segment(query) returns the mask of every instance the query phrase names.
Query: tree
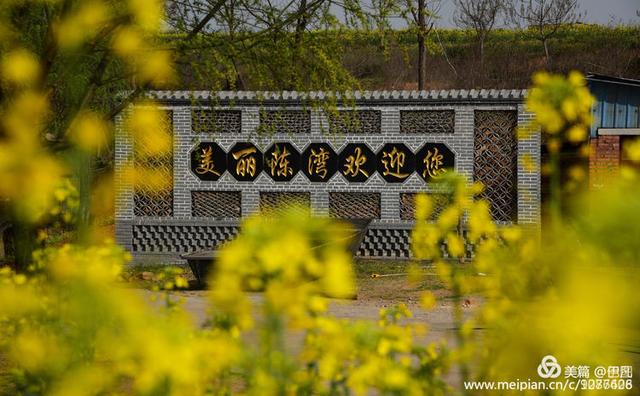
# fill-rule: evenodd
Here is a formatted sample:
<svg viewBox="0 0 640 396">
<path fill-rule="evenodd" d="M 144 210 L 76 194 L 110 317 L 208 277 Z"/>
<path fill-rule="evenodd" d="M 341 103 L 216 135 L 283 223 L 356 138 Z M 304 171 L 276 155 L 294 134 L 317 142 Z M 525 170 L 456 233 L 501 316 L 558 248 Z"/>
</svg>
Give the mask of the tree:
<svg viewBox="0 0 640 396">
<path fill-rule="evenodd" d="M 416 33 L 418 49 L 418 59 L 417 63 L 418 75 L 418 89 L 423 90 L 426 86 L 426 40 L 429 34 L 434 28 L 435 21 L 438 17 L 442 3 L 441 0 L 406 0 L 406 7 L 402 14 L 407 21 L 411 30 Z"/>
<path fill-rule="evenodd" d="M 350 33 L 344 27 L 369 27 L 369 15 L 357 1 L 346 1 L 338 4 L 330 0 L 298 0 L 283 2 L 240 0 L 226 1 L 168 0 L 168 23 L 172 30 L 171 40 L 178 54 L 177 61 L 184 79 L 181 85 L 199 89 L 310 90 L 342 90 L 357 87 L 357 82 L 342 65 L 343 48 L 339 36 Z"/>
<path fill-rule="evenodd" d="M 551 57 L 549 49 L 549 40 L 555 36 L 561 26 L 578 22 L 583 16 L 579 11 L 579 5 L 577 0 L 515 0 L 509 3 L 508 10 L 509 18 L 517 27 L 529 29 L 534 32 L 535 36 L 542 44 L 544 48 L 547 68 L 551 68 Z"/>
<path fill-rule="evenodd" d="M 454 15 L 454 21 L 458 27 L 473 29 L 475 31 L 479 54 L 481 78 L 484 78 L 484 49 L 487 38 L 491 31 L 494 27 L 498 17 L 504 6 L 504 0 L 453 0 L 457 10 Z"/>
</svg>

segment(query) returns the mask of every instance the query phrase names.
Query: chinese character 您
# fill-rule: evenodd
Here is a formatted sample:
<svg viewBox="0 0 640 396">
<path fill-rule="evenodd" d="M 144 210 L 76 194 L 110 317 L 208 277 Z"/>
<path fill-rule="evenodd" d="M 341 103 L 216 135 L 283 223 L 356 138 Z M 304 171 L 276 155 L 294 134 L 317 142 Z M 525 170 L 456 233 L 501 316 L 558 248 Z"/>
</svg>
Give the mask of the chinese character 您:
<svg viewBox="0 0 640 396">
<path fill-rule="evenodd" d="M 313 149 L 311 149 L 311 154 L 308 160 L 308 171 L 310 175 L 317 174 L 323 179 L 327 176 L 327 162 L 329 158 L 330 154 L 324 147 L 320 147 L 319 151 L 317 152 Z"/>
<path fill-rule="evenodd" d="M 201 174 L 211 173 L 217 176 L 221 176 L 219 172 L 215 170 L 215 165 L 212 157 L 213 155 L 213 147 L 209 146 L 208 148 L 203 148 L 201 157 L 199 162 L 199 166 L 195 169 L 196 173 Z"/>
<path fill-rule="evenodd" d="M 242 176 L 248 174 L 253 177 L 256 172 L 256 158 L 251 155 L 257 152 L 256 147 L 250 147 L 245 149 L 238 151 L 232 154 L 233 158 L 238 161 L 236 165 L 236 174 Z"/>
<path fill-rule="evenodd" d="M 362 173 L 364 176 L 369 177 L 368 172 L 360 167 L 365 164 L 367 160 L 366 156 L 362 153 L 362 149 L 360 147 L 356 147 L 354 151 L 354 155 L 350 155 L 346 160 L 343 173 L 346 176 L 356 177 L 358 173 Z"/>
<path fill-rule="evenodd" d="M 427 175 L 432 178 L 435 178 L 446 172 L 446 170 L 442 168 L 443 164 L 443 155 L 439 153 L 438 148 L 434 148 L 433 150 L 428 150 L 427 154 L 423 161 L 425 168 L 423 172 L 423 177 L 426 179 Z"/>
<path fill-rule="evenodd" d="M 290 154 L 284 146 L 282 152 L 280 152 L 277 150 L 272 152 L 271 154 L 273 158 L 267 161 L 272 176 L 289 176 L 293 174 L 293 169 L 289 165 L 291 164 L 287 158 Z"/>
<path fill-rule="evenodd" d="M 405 152 L 399 151 L 394 146 L 392 152 L 383 152 L 383 157 L 382 162 L 384 166 L 385 170 L 383 173 L 384 176 L 389 175 L 399 178 L 405 178 L 410 175 L 407 173 L 400 173 L 401 169 L 404 165 L 405 161 Z"/>
</svg>

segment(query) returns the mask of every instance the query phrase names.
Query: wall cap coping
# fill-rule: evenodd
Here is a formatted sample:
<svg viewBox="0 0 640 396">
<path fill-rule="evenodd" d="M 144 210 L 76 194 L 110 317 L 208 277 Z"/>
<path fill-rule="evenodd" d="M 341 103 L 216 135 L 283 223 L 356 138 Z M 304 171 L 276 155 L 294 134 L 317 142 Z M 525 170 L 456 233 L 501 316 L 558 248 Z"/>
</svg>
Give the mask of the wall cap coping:
<svg viewBox="0 0 640 396">
<path fill-rule="evenodd" d="M 524 101 L 527 91 L 522 89 L 481 89 L 459 90 L 396 90 L 335 92 L 315 91 L 304 92 L 292 91 L 188 91 L 181 90 L 175 91 L 150 91 L 146 93 L 146 97 L 160 102 L 191 105 L 196 104 L 230 105 L 262 104 L 277 103 L 275 104 L 298 103 L 306 101 L 322 101 L 335 98 L 338 102 L 347 101 L 353 101 L 357 104 L 384 104 L 391 105 L 395 104 L 416 103 L 422 104 L 431 102 L 444 103 L 457 103 L 461 102 L 470 103 L 520 103 Z"/>
</svg>

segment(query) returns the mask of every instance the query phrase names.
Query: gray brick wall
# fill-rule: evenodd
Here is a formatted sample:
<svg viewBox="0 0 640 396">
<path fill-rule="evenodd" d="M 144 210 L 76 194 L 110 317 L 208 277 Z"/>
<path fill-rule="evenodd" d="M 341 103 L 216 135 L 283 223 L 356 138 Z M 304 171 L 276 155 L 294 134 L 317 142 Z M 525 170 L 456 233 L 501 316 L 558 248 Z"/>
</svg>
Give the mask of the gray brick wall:
<svg viewBox="0 0 640 396">
<path fill-rule="evenodd" d="M 182 244 L 183 251 L 144 252 L 133 251 L 135 259 L 168 262 L 180 261 L 179 254 L 186 252 L 183 245 L 190 236 L 176 235 L 186 230 L 178 227 L 200 224 L 212 226 L 229 224 L 211 219 L 191 218 L 191 191 L 242 191 L 242 213 L 244 217 L 259 209 L 259 191 L 310 191 L 312 210 L 319 215 L 328 215 L 330 191 L 381 192 L 381 218 L 372 222 L 371 229 L 412 229 L 413 222 L 400 219 L 400 192 L 435 192 L 415 172 L 402 183 L 387 183 L 376 173 L 363 183 L 348 183 L 339 171 L 326 183 L 311 183 L 301 171 L 289 182 L 274 182 L 264 171 L 254 182 L 238 182 L 227 172 L 216 182 L 201 181 L 190 170 L 190 153 L 199 141 L 215 141 L 227 152 L 236 142 L 251 141 L 264 152 L 275 141 L 289 141 L 302 153 L 309 142 L 327 142 L 338 153 L 349 142 L 364 142 L 376 153 L 384 143 L 402 142 L 415 152 L 427 142 L 445 143 L 455 154 L 455 169 L 471 182 L 473 178 L 474 138 L 474 110 L 518 110 L 518 124 L 523 124 L 532 116 L 524 111 L 522 104 L 523 92 L 507 100 L 495 94 L 463 100 L 439 99 L 405 101 L 400 94 L 397 99 L 388 98 L 384 101 L 366 100 L 358 102 L 357 109 L 372 109 L 381 111 L 382 134 L 328 136 L 327 117 L 320 109 L 311 110 L 311 134 L 284 133 L 265 136 L 257 134 L 261 110 L 301 109 L 303 105 L 290 100 L 278 105 L 277 99 L 265 105 L 258 102 L 229 103 L 218 108 L 242 110 L 242 130 L 241 135 L 194 133 L 191 126 L 191 112 L 193 108 L 207 108 L 206 103 L 193 105 L 190 101 L 175 101 L 175 95 L 160 100 L 161 106 L 173 111 L 174 144 L 174 215 L 172 219 L 133 217 L 133 201 L 132 190 L 125 175 L 133 149 L 132 140 L 123 127 L 124 115 L 117 119 L 115 171 L 116 189 L 116 240 L 122 245 L 134 251 L 134 231 L 146 224 L 156 225 L 169 224 L 175 227 L 175 235 L 144 234 L 151 238 L 167 238 L 175 240 L 176 246 Z M 540 167 L 532 171 L 523 165 L 523 156 L 527 155 L 535 162 L 540 162 L 540 135 L 534 134 L 529 138 L 518 141 L 518 218 L 520 223 L 537 225 L 540 221 Z M 455 128 L 452 134 L 400 134 L 400 110 L 431 110 L 436 109 L 455 110 Z M 401 254 L 383 254 L 389 257 L 405 257 Z"/>
</svg>

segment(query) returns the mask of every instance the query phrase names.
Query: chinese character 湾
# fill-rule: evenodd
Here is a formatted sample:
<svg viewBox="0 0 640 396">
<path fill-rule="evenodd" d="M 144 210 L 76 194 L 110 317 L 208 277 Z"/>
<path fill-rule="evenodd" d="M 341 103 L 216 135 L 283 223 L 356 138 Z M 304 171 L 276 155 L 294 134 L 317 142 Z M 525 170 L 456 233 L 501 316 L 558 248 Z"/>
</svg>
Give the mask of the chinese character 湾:
<svg viewBox="0 0 640 396">
<path fill-rule="evenodd" d="M 324 147 L 320 147 L 320 148 L 317 152 L 313 149 L 311 149 L 311 154 L 308 160 L 308 171 L 310 175 L 316 174 L 320 176 L 322 179 L 326 178 L 328 170 L 327 169 L 327 162 L 329 158 L 330 154 Z"/>
</svg>

